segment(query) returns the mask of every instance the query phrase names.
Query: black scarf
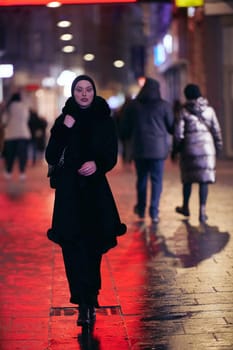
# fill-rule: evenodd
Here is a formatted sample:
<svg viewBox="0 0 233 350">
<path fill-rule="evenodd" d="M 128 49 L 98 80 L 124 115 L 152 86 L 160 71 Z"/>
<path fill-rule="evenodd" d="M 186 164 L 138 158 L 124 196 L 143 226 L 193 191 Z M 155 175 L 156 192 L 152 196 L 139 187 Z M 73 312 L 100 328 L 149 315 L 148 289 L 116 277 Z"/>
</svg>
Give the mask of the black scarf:
<svg viewBox="0 0 233 350">
<path fill-rule="evenodd" d="M 92 142 L 94 138 L 94 135 L 97 131 L 97 126 L 99 121 L 110 117 L 110 109 L 106 101 L 102 97 L 96 96 L 93 101 L 91 105 L 87 108 L 82 108 L 78 105 L 73 97 L 68 98 L 62 110 L 63 120 L 64 120 L 66 114 L 72 115 L 76 121 L 72 131 L 76 136 L 71 138 L 76 144 L 77 156 L 80 160 L 80 164 L 81 164 L 88 159 L 92 159 L 93 153 L 93 146 Z"/>
<path fill-rule="evenodd" d="M 62 110 L 63 115 L 69 114 L 77 120 L 82 123 L 89 123 L 92 119 L 95 120 L 108 117 L 110 116 L 110 109 L 108 105 L 105 100 L 101 97 L 99 96 L 95 96 L 93 101 L 90 106 L 86 108 L 82 108 L 78 105 L 73 97 L 68 98 Z"/>
</svg>

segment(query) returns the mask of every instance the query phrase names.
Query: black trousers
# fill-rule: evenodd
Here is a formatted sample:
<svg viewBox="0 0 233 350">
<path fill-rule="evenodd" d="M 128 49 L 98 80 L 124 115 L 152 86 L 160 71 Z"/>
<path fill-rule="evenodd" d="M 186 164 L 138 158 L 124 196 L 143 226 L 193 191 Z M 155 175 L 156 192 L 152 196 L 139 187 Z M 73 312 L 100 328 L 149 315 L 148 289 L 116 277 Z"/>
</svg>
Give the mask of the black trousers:
<svg viewBox="0 0 233 350">
<path fill-rule="evenodd" d="M 98 252 L 86 242 L 76 244 L 67 244 L 62 246 L 62 251 L 66 274 L 69 285 L 70 293 L 71 295 L 70 302 L 76 304 L 83 304 L 92 305 L 98 308 L 98 295 L 101 288 L 101 264 L 102 254 Z"/>
<path fill-rule="evenodd" d="M 199 204 L 202 205 L 206 205 L 208 194 L 208 183 L 199 183 Z M 183 205 L 184 207 L 188 207 L 189 201 L 191 195 L 192 189 L 192 183 L 186 183 L 184 184 L 183 185 Z"/>
<path fill-rule="evenodd" d="M 11 173 L 13 169 L 14 163 L 15 163 L 17 159 L 19 163 L 19 169 L 21 173 L 25 172 L 27 164 L 28 158 L 28 147 L 29 141 L 26 139 L 17 139 L 13 140 L 5 140 L 4 151 L 5 167 L 7 172 Z"/>
</svg>

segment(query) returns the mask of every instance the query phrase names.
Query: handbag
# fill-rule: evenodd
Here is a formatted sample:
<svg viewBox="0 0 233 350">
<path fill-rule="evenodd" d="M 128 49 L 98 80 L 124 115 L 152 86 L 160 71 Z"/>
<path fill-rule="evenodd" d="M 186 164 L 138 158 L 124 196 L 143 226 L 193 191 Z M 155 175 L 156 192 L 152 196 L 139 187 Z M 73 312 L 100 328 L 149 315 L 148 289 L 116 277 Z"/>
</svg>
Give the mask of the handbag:
<svg viewBox="0 0 233 350">
<path fill-rule="evenodd" d="M 183 139 L 178 142 L 175 142 L 173 139 L 173 142 L 171 152 L 171 160 L 175 162 L 177 160 L 178 154 L 182 152 L 184 148 L 184 141 Z"/>
<path fill-rule="evenodd" d="M 50 186 L 52 189 L 56 189 L 58 180 L 59 177 L 62 169 L 64 165 L 64 159 L 65 149 L 67 148 L 64 148 L 62 152 L 61 156 L 57 164 L 53 165 L 48 164 L 48 170 L 47 177 L 49 177 L 50 185 Z"/>
</svg>

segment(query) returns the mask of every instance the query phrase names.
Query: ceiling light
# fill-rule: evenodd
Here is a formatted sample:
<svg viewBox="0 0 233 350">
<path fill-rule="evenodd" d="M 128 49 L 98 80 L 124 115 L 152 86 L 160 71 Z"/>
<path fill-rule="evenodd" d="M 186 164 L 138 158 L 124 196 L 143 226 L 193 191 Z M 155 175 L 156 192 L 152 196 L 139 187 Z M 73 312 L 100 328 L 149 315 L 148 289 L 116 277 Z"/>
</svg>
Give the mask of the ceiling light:
<svg viewBox="0 0 233 350">
<path fill-rule="evenodd" d="M 64 46 L 62 49 L 63 52 L 66 53 L 71 53 L 75 51 L 75 47 L 72 45 L 66 45 L 68 46 Z"/>
<path fill-rule="evenodd" d="M 124 61 L 120 60 L 115 60 L 117 61 L 114 61 L 113 65 L 117 68 L 121 68 L 125 65 Z"/>
<path fill-rule="evenodd" d="M 83 58 L 85 61 L 90 61 L 94 60 L 95 57 L 96 56 L 90 53 L 88 53 L 84 55 Z"/>
<path fill-rule="evenodd" d="M 59 27 L 62 28 L 66 28 L 71 26 L 71 22 L 66 20 L 64 20 L 57 23 L 58 28 Z"/>
<path fill-rule="evenodd" d="M 60 36 L 60 39 L 64 41 L 68 41 L 72 39 L 73 37 L 73 35 L 71 34 L 66 33 L 68 34 L 64 34 Z"/>
</svg>

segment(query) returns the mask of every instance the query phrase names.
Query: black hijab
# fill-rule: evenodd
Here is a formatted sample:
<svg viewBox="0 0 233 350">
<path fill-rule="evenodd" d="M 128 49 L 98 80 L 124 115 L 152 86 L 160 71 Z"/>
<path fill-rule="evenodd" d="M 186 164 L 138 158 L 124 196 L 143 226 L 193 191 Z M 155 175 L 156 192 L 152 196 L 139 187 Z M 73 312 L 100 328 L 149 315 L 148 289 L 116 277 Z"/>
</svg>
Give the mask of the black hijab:
<svg viewBox="0 0 233 350">
<path fill-rule="evenodd" d="M 92 78 L 87 75 L 81 75 L 77 77 L 76 77 L 72 83 L 71 88 L 71 94 L 74 99 L 74 91 L 75 87 L 79 81 L 84 80 L 89 81 L 91 84 L 93 88 L 94 92 L 94 99 L 96 96 L 96 89 L 95 84 Z"/>
<path fill-rule="evenodd" d="M 71 88 L 71 97 L 66 101 L 65 105 L 62 110 L 62 112 L 64 115 L 68 114 L 74 117 L 75 119 L 84 117 L 87 122 L 90 119 L 103 117 L 110 116 L 110 109 L 106 101 L 101 97 L 96 95 L 96 89 L 95 84 L 92 78 L 87 75 L 81 75 L 77 77 L 76 77 L 72 83 Z M 76 101 L 74 97 L 74 91 L 75 87 L 79 81 L 84 80 L 85 80 L 90 82 L 93 88 L 94 92 L 94 97 L 92 103 L 86 108 L 81 108 L 79 104 Z"/>
</svg>

